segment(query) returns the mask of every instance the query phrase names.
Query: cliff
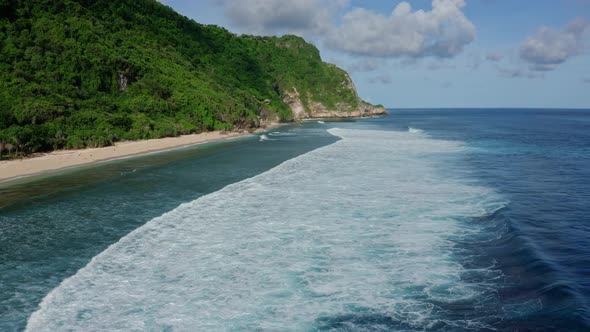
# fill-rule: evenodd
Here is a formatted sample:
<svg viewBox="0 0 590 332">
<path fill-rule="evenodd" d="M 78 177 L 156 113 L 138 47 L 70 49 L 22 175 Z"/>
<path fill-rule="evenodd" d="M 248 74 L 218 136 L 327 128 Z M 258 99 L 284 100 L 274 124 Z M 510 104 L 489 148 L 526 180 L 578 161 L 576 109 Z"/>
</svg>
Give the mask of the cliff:
<svg viewBox="0 0 590 332">
<path fill-rule="evenodd" d="M 0 0 L 0 154 L 29 153 L 59 149 L 107 146 L 117 141 L 147 139 L 218 130 L 251 130 L 271 122 L 296 120 L 313 117 L 351 117 L 381 114 L 385 111 L 367 104 L 360 99 L 347 73 L 338 67 L 322 62 L 318 49 L 297 36 L 270 37 L 238 36 L 218 26 L 202 25 L 178 14 L 155 0 L 38 0 Z"/>
<path fill-rule="evenodd" d="M 309 94 L 302 96 L 296 88 L 285 91 L 283 101 L 288 104 L 292 112 L 293 119 L 298 120 L 314 118 L 359 118 L 383 115 L 387 114 L 386 109 L 381 106 L 376 106 L 362 100 L 359 96 L 352 80 L 346 72 L 343 76 L 344 79 L 341 84 L 346 89 L 352 92 L 355 97 L 352 102 L 341 101 L 336 103 L 331 107 L 327 106 L 320 101 L 316 101 L 313 94 Z"/>
</svg>

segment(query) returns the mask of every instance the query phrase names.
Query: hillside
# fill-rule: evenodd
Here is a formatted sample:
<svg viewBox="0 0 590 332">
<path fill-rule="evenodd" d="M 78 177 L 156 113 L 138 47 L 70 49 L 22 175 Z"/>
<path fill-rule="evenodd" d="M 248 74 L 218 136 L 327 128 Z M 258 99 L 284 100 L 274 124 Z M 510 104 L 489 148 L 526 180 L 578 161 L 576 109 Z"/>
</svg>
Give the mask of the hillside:
<svg viewBox="0 0 590 332">
<path fill-rule="evenodd" d="M 215 130 L 250 129 L 259 127 L 266 121 L 289 120 L 318 116 L 352 116 L 385 112 L 360 100 L 347 73 L 335 66 L 322 62 L 318 49 L 296 36 L 272 37 L 238 36 L 220 27 L 200 25 L 154 0 L 61 0 L 0 0 L 0 153 L 27 153 L 60 149 L 106 146 L 118 141 L 154 138 Z"/>
</svg>

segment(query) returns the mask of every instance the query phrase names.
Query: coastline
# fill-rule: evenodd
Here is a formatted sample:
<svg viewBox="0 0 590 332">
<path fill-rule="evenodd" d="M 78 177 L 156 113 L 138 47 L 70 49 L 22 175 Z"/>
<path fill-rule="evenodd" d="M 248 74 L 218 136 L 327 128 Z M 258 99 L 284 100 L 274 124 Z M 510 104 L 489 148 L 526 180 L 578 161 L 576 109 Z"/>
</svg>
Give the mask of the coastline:
<svg viewBox="0 0 590 332">
<path fill-rule="evenodd" d="M 122 159 L 180 148 L 190 146 L 197 145 L 250 135 L 250 132 L 228 132 L 215 131 L 203 133 L 145 140 L 119 142 L 112 146 L 106 147 L 69 150 L 59 150 L 46 153 L 36 154 L 25 158 L 0 161 L 0 185 L 11 181 L 55 172 L 67 169 L 120 159 Z M 279 125 L 273 124 L 259 131 L 271 129 Z"/>
<path fill-rule="evenodd" d="M 0 161 L 0 184 L 4 185 L 12 181 L 56 172 L 68 169 L 121 159 L 129 158 L 191 146 L 226 140 L 227 139 L 251 135 L 250 132 L 232 132 L 213 131 L 203 133 L 144 140 L 116 142 L 113 146 L 97 148 L 90 148 L 70 150 L 60 150 L 35 154 L 23 158 Z M 333 112 L 314 114 L 310 117 L 298 120 L 302 121 L 347 119 L 360 119 L 384 116 L 388 112 L 362 112 L 343 115 L 341 112 Z M 281 126 L 287 123 L 270 122 L 263 127 L 257 129 L 254 133 L 264 132 Z"/>
</svg>

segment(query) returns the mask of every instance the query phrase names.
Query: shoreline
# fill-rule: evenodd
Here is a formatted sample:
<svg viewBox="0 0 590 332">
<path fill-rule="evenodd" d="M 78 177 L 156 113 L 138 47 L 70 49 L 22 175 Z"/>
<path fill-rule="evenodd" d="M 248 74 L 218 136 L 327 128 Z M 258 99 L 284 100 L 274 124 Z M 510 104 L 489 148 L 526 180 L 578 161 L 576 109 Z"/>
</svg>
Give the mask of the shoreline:
<svg viewBox="0 0 590 332">
<path fill-rule="evenodd" d="M 267 131 L 289 123 L 273 123 L 268 124 L 263 128 L 259 128 L 253 132 L 228 132 L 216 131 L 172 137 L 133 141 L 126 141 L 118 142 L 111 146 L 98 148 L 90 148 L 70 150 L 58 150 L 45 153 L 38 153 L 20 159 L 0 160 L 0 185 L 5 185 L 13 181 L 49 174 L 69 169 L 101 163 L 151 154 L 197 145 L 221 141 Z M 363 119 L 383 116 L 385 114 L 369 114 L 371 115 L 346 117 L 338 116 L 316 116 L 298 120 L 303 122 L 323 120 L 327 121 L 341 119 L 339 120 Z"/>
<path fill-rule="evenodd" d="M 98 148 L 90 148 L 70 150 L 59 150 L 36 154 L 20 159 L 15 159 L 0 161 L 0 184 L 5 184 L 16 180 L 49 174 L 68 169 L 111 161 L 135 157 L 192 146 L 221 141 L 233 138 L 242 137 L 254 134 L 249 132 L 229 132 L 213 131 L 204 133 L 135 141 L 128 141 L 118 142 L 111 146 Z M 255 132 L 265 131 L 279 126 L 281 124 L 272 124 Z"/>
</svg>

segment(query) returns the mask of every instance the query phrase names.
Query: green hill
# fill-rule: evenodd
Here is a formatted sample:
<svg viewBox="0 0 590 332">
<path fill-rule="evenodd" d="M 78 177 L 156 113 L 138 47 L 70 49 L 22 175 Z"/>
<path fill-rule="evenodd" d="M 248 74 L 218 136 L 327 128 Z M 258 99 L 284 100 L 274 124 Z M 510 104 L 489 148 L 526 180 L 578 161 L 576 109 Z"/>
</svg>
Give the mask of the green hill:
<svg viewBox="0 0 590 332">
<path fill-rule="evenodd" d="M 260 127 L 267 119 L 289 120 L 316 115 L 353 115 L 383 112 L 361 101 L 345 71 L 321 61 L 318 49 L 296 36 L 272 37 L 238 36 L 220 27 L 200 25 L 154 0 L 35 0 L 0 0 L 0 154 L 30 153 L 56 149 L 107 146 L 117 141 L 154 138 L 214 130 L 249 129 Z"/>
</svg>

